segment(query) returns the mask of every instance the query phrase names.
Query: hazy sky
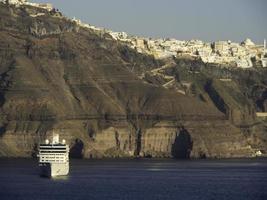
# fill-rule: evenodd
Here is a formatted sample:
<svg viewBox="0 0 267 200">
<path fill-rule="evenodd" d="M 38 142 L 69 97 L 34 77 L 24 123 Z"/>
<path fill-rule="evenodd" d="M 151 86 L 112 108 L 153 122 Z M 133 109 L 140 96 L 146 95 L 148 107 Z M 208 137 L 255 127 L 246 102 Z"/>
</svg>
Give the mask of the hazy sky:
<svg viewBox="0 0 267 200">
<path fill-rule="evenodd" d="M 262 43 L 263 38 L 267 38 L 267 0 L 32 0 L 32 2 L 49 2 L 69 17 L 75 17 L 87 23 L 100 27 L 104 27 L 116 31 L 124 31 L 131 35 L 136 35 L 150 37 L 169 37 L 183 40 L 196 39 L 200 39 L 206 41 L 225 40 L 229 39 L 233 41 L 239 42 L 248 37 L 257 43 Z"/>
</svg>

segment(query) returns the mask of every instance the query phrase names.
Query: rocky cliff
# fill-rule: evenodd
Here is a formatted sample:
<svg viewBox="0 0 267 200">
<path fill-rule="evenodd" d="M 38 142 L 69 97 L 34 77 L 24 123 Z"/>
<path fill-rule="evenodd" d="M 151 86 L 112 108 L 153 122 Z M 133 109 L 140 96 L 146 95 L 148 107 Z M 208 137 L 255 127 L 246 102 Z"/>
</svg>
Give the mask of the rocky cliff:
<svg viewBox="0 0 267 200">
<path fill-rule="evenodd" d="M 71 146 L 71 156 L 88 158 L 141 156 L 152 157 L 176 157 L 180 158 L 197 157 L 253 157 L 258 150 L 266 151 L 266 122 L 256 118 L 255 111 L 266 111 L 266 78 L 267 71 L 263 69 L 256 69 L 245 71 L 231 70 L 225 68 L 207 65 L 196 59 L 188 57 L 174 58 L 163 60 L 157 60 L 150 56 L 141 54 L 115 40 L 108 34 L 82 27 L 57 12 L 27 5 L 16 6 L 0 3 L 0 156 L 15 157 L 27 157 L 36 155 L 36 148 L 38 143 L 51 135 L 53 131 L 59 133 Z"/>
</svg>

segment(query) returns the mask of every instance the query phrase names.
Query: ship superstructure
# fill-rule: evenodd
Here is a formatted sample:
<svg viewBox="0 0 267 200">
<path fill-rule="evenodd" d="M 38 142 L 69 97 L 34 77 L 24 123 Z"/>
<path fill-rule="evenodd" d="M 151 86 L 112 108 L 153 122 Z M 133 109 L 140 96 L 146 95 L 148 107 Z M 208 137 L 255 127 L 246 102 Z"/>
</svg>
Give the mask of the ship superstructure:
<svg viewBox="0 0 267 200">
<path fill-rule="evenodd" d="M 39 159 L 40 176 L 52 177 L 64 175 L 67 175 L 69 172 L 69 147 L 63 139 L 61 143 L 59 141 L 59 136 L 58 134 L 53 136 L 53 139 L 51 144 L 48 139 L 47 141 L 46 139 L 45 144 L 40 144 L 39 147 L 39 155 L 38 153 Z"/>
</svg>

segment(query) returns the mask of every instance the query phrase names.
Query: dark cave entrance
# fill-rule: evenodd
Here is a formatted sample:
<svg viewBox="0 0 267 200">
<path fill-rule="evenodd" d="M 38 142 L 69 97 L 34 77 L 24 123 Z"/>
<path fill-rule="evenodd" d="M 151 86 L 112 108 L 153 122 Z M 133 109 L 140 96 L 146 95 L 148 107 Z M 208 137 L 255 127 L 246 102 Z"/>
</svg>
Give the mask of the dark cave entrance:
<svg viewBox="0 0 267 200">
<path fill-rule="evenodd" d="M 141 138 L 142 140 L 142 135 L 141 128 L 138 128 L 136 131 L 136 135 L 135 146 L 135 150 L 134 155 L 138 157 L 139 155 L 140 157 L 141 145 L 142 141 Z"/>
<path fill-rule="evenodd" d="M 2 126 L 0 128 L 0 137 L 2 137 L 6 131 L 6 125 Z"/>
<path fill-rule="evenodd" d="M 4 93 L 1 91 L 0 92 L 0 107 L 2 107 L 5 101 Z"/>
<path fill-rule="evenodd" d="M 70 156 L 71 158 L 75 158 L 79 159 L 83 158 L 83 154 L 84 144 L 82 140 L 78 139 L 76 139 L 74 143 L 70 149 Z"/>
<path fill-rule="evenodd" d="M 193 143 L 192 138 L 189 132 L 183 127 L 181 127 L 177 132 L 177 134 L 174 142 L 172 146 L 172 152 L 171 152 L 173 157 L 177 159 L 189 159 L 190 157 L 191 152 L 193 148 Z"/>
<path fill-rule="evenodd" d="M 267 102 L 266 104 L 267 100 L 267 90 L 266 90 L 261 94 L 260 98 L 256 99 L 255 103 L 258 111 L 263 112 L 267 112 Z"/>
</svg>

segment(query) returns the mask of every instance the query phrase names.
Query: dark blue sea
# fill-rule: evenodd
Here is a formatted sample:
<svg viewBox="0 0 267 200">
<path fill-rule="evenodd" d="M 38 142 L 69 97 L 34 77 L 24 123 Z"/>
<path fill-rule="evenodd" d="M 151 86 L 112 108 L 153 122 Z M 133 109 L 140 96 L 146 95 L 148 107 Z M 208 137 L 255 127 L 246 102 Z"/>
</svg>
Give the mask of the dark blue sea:
<svg viewBox="0 0 267 200">
<path fill-rule="evenodd" d="M 36 160 L 18 159 L 0 159 L 0 200 L 37 200 L 41 199 L 56 200 L 76 200 L 80 199 L 97 200 L 162 200 L 202 200 L 206 199 L 215 200 L 267 200 L 267 159 L 208 160 L 194 160 L 188 161 L 141 159 L 135 160 L 71 160 L 70 164 L 71 168 L 69 176 L 55 179 L 41 178 L 38 174 L 38 164 Z"/>
</svg>

